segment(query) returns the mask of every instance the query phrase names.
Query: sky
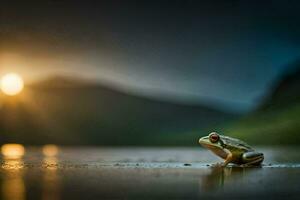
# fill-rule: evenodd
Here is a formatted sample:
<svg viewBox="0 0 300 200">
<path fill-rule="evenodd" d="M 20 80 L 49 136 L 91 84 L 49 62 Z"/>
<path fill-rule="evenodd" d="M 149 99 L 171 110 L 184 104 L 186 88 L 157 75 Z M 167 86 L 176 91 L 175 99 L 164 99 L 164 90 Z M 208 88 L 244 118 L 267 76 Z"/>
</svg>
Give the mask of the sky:
<svg viewBox="0 0 300 200">
<path fill-rule="evenodd" d="M 196 104 L 207 104 L 224 109 L 239 111 L 249 111 L 256 107 L 274 84 L 282 75 L 290 70 L 289 64 L 299 59 L 300 53 L 300 2 L 284 0 L 263 1 L 247 0 L 218 1 L 214 0 L 206 1 L 194 1 L 190 0 L 182 1 L 131 1 L 117 0 L 93 2 L 89 1 L 54 1 L 32 2 L 19 2 L 9 1 L 1 3 L 0 10 L 0 75 L 12 71 L 21 74 L 27 82 L 38 80 L 54 74 L 65 75 L 72 75 L 91 79 L 130 93 L 161 99 Z"/>
</svg>

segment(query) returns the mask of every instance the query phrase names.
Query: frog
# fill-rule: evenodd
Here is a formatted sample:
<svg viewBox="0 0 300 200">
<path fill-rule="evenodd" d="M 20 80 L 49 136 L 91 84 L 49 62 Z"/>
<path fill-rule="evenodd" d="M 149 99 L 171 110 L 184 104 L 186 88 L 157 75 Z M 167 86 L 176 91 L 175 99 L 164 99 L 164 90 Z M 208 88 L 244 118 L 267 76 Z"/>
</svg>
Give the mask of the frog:
<svg viewBox="0 0 300 200">
<path fill-rule="evenodd" d="M 251 166 L 260 166 L 264 159 L 264 154 L 260 152 L 254 150 L 253 148 L 243 141 L 238 139 L 220 134 L 216 132 L 212 132 L 207 136 L 201 137 L 199 140 L 200 145 L 208 149 L 218 156 L 225 160 L 223 163 L 219 163 L 215 164 L 225 167 L 230 163 L 235 164 L 242 167 Z"/>
</svg>

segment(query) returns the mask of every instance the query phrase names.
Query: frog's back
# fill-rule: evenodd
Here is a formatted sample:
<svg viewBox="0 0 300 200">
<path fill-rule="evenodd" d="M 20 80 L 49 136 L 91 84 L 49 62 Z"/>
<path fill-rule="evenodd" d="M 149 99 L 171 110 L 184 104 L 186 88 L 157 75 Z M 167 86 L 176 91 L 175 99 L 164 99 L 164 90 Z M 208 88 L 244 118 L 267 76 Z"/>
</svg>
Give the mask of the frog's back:
<svg viewBox="0 0 300 200">
<path fill-rule="evenodd" d="M 221 139 L 225 145 L 226 148 L 233 149 L 238 149 L 242 150 L 246 152 L 250 151 L 254 151 L 252 147 L 243 141 L 238 139 L 227 136 L 221 135 Z"/>
</svg>

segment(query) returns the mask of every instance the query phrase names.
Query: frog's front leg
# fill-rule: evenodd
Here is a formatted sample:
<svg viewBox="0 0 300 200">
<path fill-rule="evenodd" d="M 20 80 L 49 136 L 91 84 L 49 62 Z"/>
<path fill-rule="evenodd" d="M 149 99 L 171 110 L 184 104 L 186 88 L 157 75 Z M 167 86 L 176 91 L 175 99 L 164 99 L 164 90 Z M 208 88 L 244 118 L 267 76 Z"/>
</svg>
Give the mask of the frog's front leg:
<svg viewBox="0 0 300 200">
<path fill-rule="evenodd" d="M 219 163 L 215 164 L 215 166 L 226 167 L 233 159 L 233 155 L 229 150 L 225 149 L 222 150 L 226 153 L 226 157 L 224 162 L 223 163 Z"/>
<path fill-rule="evenodd" d="M 264 157 L 263 153 L 261 153 L 253 151 L 254 152 L 247 152 L 242 155 L 242 164 L 243 162 L 242 166 L 260 165 L 264 159 Z"/>
<path fill-rule="evenodd" d="M 231 153 L 232 152 L 226 149 L 223 150 L 227 153 L 227 156 L 223 164 L 221 165 L 224 167 L 226 167 L 233 159 L 233 154 Z"/>
</svg>

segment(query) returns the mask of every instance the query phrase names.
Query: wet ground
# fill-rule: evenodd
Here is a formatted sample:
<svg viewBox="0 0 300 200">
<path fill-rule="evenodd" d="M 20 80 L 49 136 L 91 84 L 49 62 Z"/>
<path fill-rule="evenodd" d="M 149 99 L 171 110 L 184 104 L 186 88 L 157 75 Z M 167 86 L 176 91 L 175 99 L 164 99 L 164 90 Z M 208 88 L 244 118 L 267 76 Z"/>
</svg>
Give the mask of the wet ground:
<svg viewBox="0 0 300 200">
<path fill-rule="evenodd" d="M 21 149 L 7 148 L 2 157 L 2 162 L 0 174 L 1 190 L 1 199 L 9 200 L 40 199 L 54 200 L 69 199 L 190 199 L 299 199 L 300 189 L 300 156 L 298 148 L 257 148 L 265 153 L 265 161 L 263 167 L 249 168 L 242 168 L 234 166 L 229 166 L 225 168 L 215 168 L 210 164 L 222 161 L 208 151 L 201 148 L 90 148 L 58 148 L 54 146 L 49 146 L 42 148 L 26 148 L 25 154 Z"/>
</svg>

